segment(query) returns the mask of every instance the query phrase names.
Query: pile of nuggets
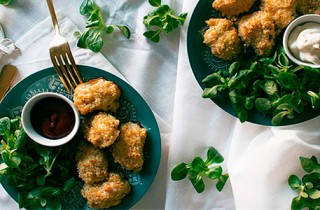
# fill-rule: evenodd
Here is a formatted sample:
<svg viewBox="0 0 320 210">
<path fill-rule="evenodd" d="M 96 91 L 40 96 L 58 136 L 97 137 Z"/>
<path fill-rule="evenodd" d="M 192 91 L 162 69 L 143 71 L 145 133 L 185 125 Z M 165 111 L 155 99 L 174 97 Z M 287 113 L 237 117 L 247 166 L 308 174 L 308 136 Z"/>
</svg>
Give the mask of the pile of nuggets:
<svg viewBox="0 0 320 210">
<path fill-rule="evenodd" d="M 258 56 L 268 56 L 272 54 L 275 46 L 275 39 L 288 24 L 296 17 L 300 15 L 313 13 L 320 14 L 320 0 L 215 0 L 212 4 L 213 8 L 221 12 L 223 18 L 212 18 L 206 21 L 208 28 L 204 34 L 204 43 L 210 47 L 212 54 L 224 60 L 231 61 L 235 59 L 242 52 L 244 48 L 252 47 Z M 258 4 L 260 10 L 249 13 L 254 4 Z"/>
<path fill-rule="evenodd" d="M 103 209 L 118 205 L 121 201 L 131 190 L 130 184 L 119 173 L 108 171 L 108 161 L 106 152 L 112 152 L 113 160 L 126 170 L 137 172 L 141 170 L 144 162 L 143 155 L 143 148 L 147 134 L 145 129 L 139 123 L 129 122 L 123 124 L 111 114 L 116 112 L 119 107 L 119 98 L 122 92 L 115 83 L 101 78 L 97 78 L 78 85 L 74 92 L 73 100 L 80 114 L 84 116 L 82 123 L 83 139 L 78 143 L 76 154 L 77 169 L 79 177 L 83 180 L 84 184 L 81 191 L 82 196 L 86 199 L 89 206 L 94 209 Z"/>
</svg>

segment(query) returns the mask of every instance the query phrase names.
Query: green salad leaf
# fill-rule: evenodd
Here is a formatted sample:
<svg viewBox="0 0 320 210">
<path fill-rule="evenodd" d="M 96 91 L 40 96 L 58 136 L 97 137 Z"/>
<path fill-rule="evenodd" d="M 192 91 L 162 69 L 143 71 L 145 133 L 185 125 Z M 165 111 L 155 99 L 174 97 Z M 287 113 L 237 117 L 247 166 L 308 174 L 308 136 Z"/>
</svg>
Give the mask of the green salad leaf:
<svg viewBox="0 0 320 210">
<path fill-rule="evenodd" d="M 38 144 L 31 140 L 26 134 L 22 126 L 20 117 L 12 118 L 4 117 L 0 119 L 0 152 L 2 161 L 0 161 L 0 180 L 7 183 L 8 186 L 15 188 L 18 192 L 18 198 L 19 208 L 36 209 L 61 209 L 62 207 L 58 197 L 73 188 L 78 182 L 76 179 L 76 170 L 71 170 L 74 166 L 74 156 L 70 147 L 73 147 L 72 143 L 58 148 L 52 147 L 46 147 Z"/>
<path fill-rule="evenodd" d="M 14 0 L 0 0 L 0 4 L 4 5 L 8 5 L 12 3 Z"/>
<path fill-rule="evenodd" d="M 230 65 L 228 70 L 219 70 L 207 76 L 202 81 L 206 86 L 202 95 L 203 98 L 216 98 L 220 93 L 228 95 L 231 103 L 240 121 L 243 122 L 248 119 L 250 111 L 254 109 L 263 114 L 272 116 L 271 125 L 280 125 L 285 118 L 291 120 L 308 109 L 318 112 L 320 111 L 320 69 L 315 69 L 305 66 L 297 66 L 291 63 L 285 54 L 281 45 L 272 57 L 252 57 L 244 56 Z"/>
<path fill-rule="evenodd" d="M 185 179 L 187 176 L 190 181 L 197 192 L 200 193 L 205 190 L 205 184 L 203 180 L 203 176 L 213 180 L 217 179 L 216 188 L 219 192 L 222 190 L 228 178 L 228 174 L 223 174 L 222 166 L 218 165 L 224 161 L 224 159 L 220 153 L 213 147 L 210 147 L 207 152 L 207 157 L 205 161 L 200 157 L 195 157 L 190 164 L 182 163 L 178 164 L 171 172 L 171 179 L 174 181 L 179 181 Z"/>
<path fill-rule="evenodd" d="M 169 5 L 164 4 L 164 5 L 161 4 L 161 0 L 149 0 L 149 4 L 154 7 L 156 7 L 154 11 L 149 12 L 148 15 L 144 16 L 143 21 L 143 23 L 146 27 L 148 29 L 143 35 L 147 38 L 154 42 L 158 43 L 160 40 L 160 35 L 162 31 L 164 31 L 166 35 L 167 34 L 173 31 L 184 24 L 185 21 L 187 16 L 187 13 L 183 13 L 179 15 L 175 15 L 175 10 L 171 9 Z"/>
<path fill-rule="evenodd" d="M 317 160 L 315 156 L 310 157 L 312 158 L 300 157 L 300 162 L 302 167 L 306 173 L 301 179 L 295 175 L 291 175 L 288 180 L 289 185 L 292 190 L 297 192 L 298 196 L 293 199 L 291 205 L 291 209 L 302 209 L 306 208 L 311 209 L 319 209 L 320 205 L 320 165 Z"/>
<path fill-rule="evenodd" d="M 78 38 L 77 46 L 81 48 L 88 48 L 94 52 L 98 52 L 102 49 L 104 41 L 104 35 L 113 33 L 115 28 L 119 29 L 125 37 L 129 39 L 131 35 L 130 29 L 126 26 L 118 25 L 106 25 L 100 11 L 100 7 L 92 0 L 84 0 L 80 7 L 80 14 L 81 14 L 87 17 L 86 26 L 85 30 L 82 33 L 78 32 L 74 33 Z"/>
</svg>

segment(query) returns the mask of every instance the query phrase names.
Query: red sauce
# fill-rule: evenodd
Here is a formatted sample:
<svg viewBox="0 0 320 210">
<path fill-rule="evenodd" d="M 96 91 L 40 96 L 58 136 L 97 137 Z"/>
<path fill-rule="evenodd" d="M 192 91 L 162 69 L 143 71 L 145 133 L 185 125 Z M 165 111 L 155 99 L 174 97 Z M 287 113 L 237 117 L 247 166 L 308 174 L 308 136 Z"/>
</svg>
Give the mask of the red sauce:
<svg viewBox="0 0 320 210">
<path fill-rule="evenodd" d="M 36 131 L 41 135 L 47 138 L 54 139 L 61 138 L 68 135 L 72 130 L 74 126 L 75 122 L 75 116 L 72 109 L 68 103 L 58 98 L 51 97 L 39 100 L 31 110 L 31 121 L 32 125 Z"/>
</svg>

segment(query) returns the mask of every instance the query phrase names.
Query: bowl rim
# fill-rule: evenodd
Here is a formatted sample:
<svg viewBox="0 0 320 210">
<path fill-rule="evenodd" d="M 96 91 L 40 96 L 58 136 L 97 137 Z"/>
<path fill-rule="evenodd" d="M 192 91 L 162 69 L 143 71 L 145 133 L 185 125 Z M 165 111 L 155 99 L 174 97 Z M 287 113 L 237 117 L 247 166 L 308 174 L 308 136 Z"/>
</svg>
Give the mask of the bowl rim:
<svg viewBox="0 0 320 210">
<path fill-rule="evenodd" d="M 283 44 L 284 50 L 289 59 L 298 65 L 302 65 L 307 66 L 314 68 L 320 68 L 320 65 L 317 65 L 305 62 L 300 60 L 293 55 L 290 50 L 288 46 L 289 37 L 291 33 L 296 27 L 305 23 L 312 22 L 319 23 L 320 25 L 320 15 L 316 14 L 307 14 L 298 17 L 291 22 L 287 27 L 285 30 L 283 37 Z"/>
<path fill-rule="evenodd" d="M 21 115 L 21 119 L 22 125 L 27 135 L 35 142 L 44 146 L 54 147 L 59 146 L 65 144 L 74 138 L 78 131 L 80 126 L 80 115 L 77 109 L 71 100 L 65 96 L 61 94 L 53 92 L 43 92 L 35 95 L 30 98 L 23 107 Z M 62 100 L 68 104 L 72 109 L 75 116 L 75 122 L 74 126 L 69 134 L 61 138 L 52 140 L 54 139 L 47 138 L 37 133 L 34 129 L 31 124 L 30 117 L 31 111 L 34 105 L 40 100 L 48 97 L 52 97 L 61 99 Z"/>
</svg>

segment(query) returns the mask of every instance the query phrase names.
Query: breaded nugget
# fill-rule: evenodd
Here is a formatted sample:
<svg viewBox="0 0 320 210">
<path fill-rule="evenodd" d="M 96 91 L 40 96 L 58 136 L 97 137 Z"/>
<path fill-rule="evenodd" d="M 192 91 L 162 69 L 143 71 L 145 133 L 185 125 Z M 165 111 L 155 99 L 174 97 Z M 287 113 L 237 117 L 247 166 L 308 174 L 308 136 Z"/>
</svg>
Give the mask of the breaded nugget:
<svg viewBox="0 0 320 210">
<path fill-rule="evenodd" d="M 144 162 L 143 155 L 143 148 L 145 143 L 146 135 L 147 137 L 146 129 L 141 127 L 138 123 L 129 122 L 124 124 L 120 127 L 120 133 L 119 137 L 115 142 L 112 149 L 112 153 L 115 160 L 115 162 L 119 163 L 122 167 L 128 170 L 133 170 L 135 173 L 141 170 Z"/>
<path fill-rule="evenodd" d="M 98 148 L 96 148 L 91 144 L 84 140 L 82 141 L 81 141 L 77 147 L 77 151 L 76 156 L 78 174 L 81 179 L 86 183 L 91 184 L 102 181 L 107 179 L 108 175 L 107 169 L 108 165 L 108 161 L 104 155 L 103 151 Z"/>
<path fill-rule="evenodd" d="M 222 14 L 223 16 L 227 17 L 231 18 L 229 17 L 235 16 L 248 11 L 253 5 L 255 1 L 256 0 L 215 0 L 214 2 L 213 0 L 212 6 L 214 9 L 219 10 Z"/>
<path fill-rule="evenodd" d="M 78 85 L 75 90 L 73 97 L 74 103 L 78 110 L 79 110 L 80 114 L 85 115 L 89 113 L 97 110 L 104 111 L 109 111 L 114 112 L 118 109 L 119 105 L 118 99 L 121 95 L 121 91 L 117 85 L 111 81 L 108 81 L 102 78 L 96 78 L 98 79 L 93 79 L 86 82 Z"/>
<path fill-rule="evenodd" d="M 84 138 L 88 140 L 90 142 L 95 146 L 101 148 L 110 147 L 108 146 L 112 145 L 119 135 L 120 132 L 118 128 L 120 121 L 110 114 L 108 114 L 104 112 L 99 112 L 88 119 L 84 121 L 84 128 L 83 130 L 84 134 Z"/>
<path fill-rule="evenodd" d="M 305 14 L 319 14 L 320 16 L 320 1 L 318 0 L 297 0 L 297 10 L 298 14 L 302 15 Z"/>
<path fill-rule="evenodd" d="M 268 12 L 273 19 L 275 26 L 276 34 L 278 35 L 281 31 L 283 29 L 288 26 L 291 21 L 296 17 L 296 0 L 285 0 L 281 1 L 277 0 L 262 0 L 261 5 L 261 10 Z"/>
<path fill-rule="evenodd" d="M 275 43 L 275 26 L 272 18 L 268 12 L 262 11 L 258 11 L 251 14 L 241 17 L 238 22 L 238 29 L 239 35 L 241 39 L 245 44 L 245 46 L 252 46 L 254 49 L 256 54 L 260 56 L 267 56 L 271 54 L 273 50 Z"/>
<path fill-rule="evenodd" d="M 212 18 L 208 20 L 207 19 L 206 23 L 209 27 L 204 34 L 204 43 L 211 48 L 211 53 L 222 59 L 230 61 L 237 57 L 240 52 L 241 52 L 242 46 L 237 30 L 233 25 L 231 21 L 227 19 L 216 18 Z"/>
<path fill-rule="evenodd" d="M 261 3 L 264 4 L 278 8 L 284 8 L 295 7 L 296 3 L 297 0 L 262 0 Z"/>
<path fill-rule="evenodd" d="M 119 174 L 114 173 L 110 173 L 108 180 L 103 182 L 93 184 L 93 185 L 88 184 L 84 184 L 84 185 L 81 191 L 83 197 L 86 199 L 89 206 L 94 209 L 104 209 L 119 204 L 124 197 L 130 192 L 131 188 L 127 180 L 122 180 Z"/>
</svg>

